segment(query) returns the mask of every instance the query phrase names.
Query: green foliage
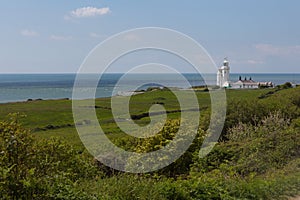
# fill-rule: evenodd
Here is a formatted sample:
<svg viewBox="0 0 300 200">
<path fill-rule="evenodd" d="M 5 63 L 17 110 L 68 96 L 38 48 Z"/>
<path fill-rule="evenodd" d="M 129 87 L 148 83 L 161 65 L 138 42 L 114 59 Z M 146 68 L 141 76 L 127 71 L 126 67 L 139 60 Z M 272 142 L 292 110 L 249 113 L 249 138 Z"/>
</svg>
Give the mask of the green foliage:
<svg viewBox="0 0 300 200">
<path fill-rule="evenodd" d="M 168 120 L 163 127 L 161 131 L 158 132 L 155 136 L 144 139 L 138 139 L 132 149 L 134 151 L 138 153 L 152 152 L 160 149 L 164 147 L 170 143 L 178 133 L 179 128 L 181 121 L 179 120 Z M 176 177 L 183 174 L 188 174 L 190 167 L 191 162 L 192 164 L 193 153 L 197 150 L 199 150 L 203 140 L 205 133 L 202 129 L 198 129 L 196 137 L 194 141 L 183 155 L 178 159 L 174 162 L 168 166 L 156 172 L 157 174 L 164 175 L 170 177 Z M 192 126 L 185 127 L 181 127 L 182 134 L 181 135 L 182 139 L 178 140 L 175 144 L 173 144 L 175 148 L 172 148 L 171 154 L 176 152 L 178 147 L 186 147 L 185 141 L 184 139 L 190 136 L 192 131 L 194 131 Z M 141 156 L 132 157 L 130 161 L 127 166 L 128 168 L 136 166 L 132 164 L 140 161 L 138 160 L 143 160 L 145 156 L 144 154 L 140 155 Z M 160 162 L 159 164 L 163 163 L 170 159 L 170 157 L 166 155 L 167 156 L 158 158 Z M 158 161 L 156 160 L 146 160 L 150 163 L 155 163 Z M 156 126 L 161 127 L 158 123 Z M 138 167 L 143 167 L 142 165 Z"/>
<path fill-rule="evenodd" d="M 144 200 L 159 200 L 176 199 L 180 200 L 191 199 L 190 197 L 189 190 L 187 190 L 188 185 L 183 181 L 176 181 L 172 179 L 160 177 L 156 178 L 145 175 L 119 174 L 112 177 L 100 179 L 90 180 L 84 182 L 80 185 L 75 186 L 81 188 L 82 192 L 87 193 L 99 199 L 103 199 L 108 200 L 112 199 L 137 200 L 139 199 Z"/>
<path fill-rule="evenodd" d="M 95 162 L 90 156 L 86 155 L 72 122 L 71 102 L 66 100 L 48 101 L 34 101 L 23 103 L 0 104 L 0 135 L 0 199 L 7 199 L 278 199 L 299 194 L 300 188 L 300 111 L 299 102 L 300 87 L 252 90 L 226 90 L 228 101 L 228 109 L 222 141 L 214 147 L 213 151 L 207 157 L 199 158 L 199 150 L 208 127 L 210 118 L 209 93 L 201 91 L 197 93 L 201 110 L 200 125 L 196 138 L 184 155 L 171 165 L 154 173 L 139 175 L 116 172 Z M 169 90 L 153 90 L 133 97 L 130 108 L 130 115 L 137 116 L 146 113 L 153 103 L 163 105 L 168 112 L 168 121 L 164 124 L 164 128 L 155 135 L 146 139 L 136 139 L 121 132 L 112 118 L 109 98 L 97 99 L 95 108 L 101 125 L 106 132 L 108 137 L 117 145 L 129 151 L 144 152 L 151 152 L 166 146 L 173 140 L 182 121 L 178 120 L 181 112 L 171 112 L 179 109 L 178 102 Z M 6 114 L 17 111 L 25 113 L 28 117 L 22 118 L 17 115 L 11 115 L 9 120 L 3 120 Z M 149 124 L 149 116 L 134 121 L 141 125 Z M 189 136 L 191 127 L 187 125 L 184 135 Z M 131 159 L 142 159 L 142 156 Z M 33 135 L 28 129 L 34 130 Z"/>
<path fill-rule="evenodd" d="M 251 124 L 246 124 L 240 123 L 229 130 L 227 142 L 218 144 L 208 156 L 202 159 L 196 156 L 195 159 L 192 170 L 195 172 L 203 172 L 201 173 L 210 172 L 216 170 L 220 170 L 227 176 L 231 176 L 246 177 L 264 174 L 271 170 L 281 169 L 287 165 L 290 162 L 300 157 L 300 132 L 289 125 L 290 124 L 288 119 L 282 117 L 280 113 L 275 113 L 268 116 L 255 126 Z"/>
<path fill-rule="evenodd" d="M 18 198 L 25 197 L 31 194 L 35 187 L 38 187 L 37 183 L 34 179 L 34 176 L 36 169 L 31 162 L 35 155 L 34 149 L 30 149 L 33 144 L 33 140 L 28 131 L 22 128 L 18 122 L 18 118 L 17 114 L 12 114 L 14 115 L 10 115 L 10 121 L 0 122 L 0 167 L 1 171 L 0 184 L 0 190 L 4 198 L 12 197 L 13 198 Z"/>
<path fill-rule="evenodd" d="M 300 93 L 296 93 L 298 94 L 294 94 L 291 98 L 290 96 L 292 104 L 296 105 L 299 109 L 300 107 Z"/>
<path fill-rule="evenodd" d="M 294 88 L 292 93 L 292 89 L 286 90 L 282 90 L 279 92 L 273 93 L 277 90 L 272 89 L 258 90 L 263 92 L 267 90 L 267 94 L 273 94 L 267 98 L 260 99 L 260 97 L 266 94 L 262 94 L 256 97 L 255 96 L 249 97 L 236 97 L 228 99 L 228 106 L 226 120 L 222 139 L 227 140 L 228 130 L 233 127 L 239 124 L 250 124 L 254 126 L 258 124 L 267 116 L 271 113 L 279 112 L 284 118 L 292 120 L 300 116 L 300 110 L 298 104 L 300 98 L 299 94 L 299 88 Z"/>
<path fill-rule="evenodd" d="M 292 88 L 292 84 L 289 82 L 287 82 L 283 84 L 282 87 L 284 89 Z"/>
<path fill-rule="evenodd" d="M 233 99 L 228 102 L 227 114 L 225 123 L 221 140 L 228 140 L 227 131 L 232 127 L 240 123 L 249 123 L 254 125 L 256 124 L 265 116 L 270 112 L 270 109 L 263 104 L 264 103 L 255 99 Z"/>
<path fill-rule="evenodd" d="M 85 156 L 79 154 L 69 145 L 56 139 L 36 142 L 28 130 L 23 128 L 18 121 L 19 117 L 17 114 L 13 114 L 8 121 L 0 122 L 0 174 L 0 193 L 3 199 L 36 199 L 49 198 L 53 195 L 60 195 L 65 194 L 66 189 L 71 190 L 73 184 L 78 179 L 90 177 L 95 174 L 95 169 Z M 61 188 L 63 185 L 63 191 Z"/>
</svg>

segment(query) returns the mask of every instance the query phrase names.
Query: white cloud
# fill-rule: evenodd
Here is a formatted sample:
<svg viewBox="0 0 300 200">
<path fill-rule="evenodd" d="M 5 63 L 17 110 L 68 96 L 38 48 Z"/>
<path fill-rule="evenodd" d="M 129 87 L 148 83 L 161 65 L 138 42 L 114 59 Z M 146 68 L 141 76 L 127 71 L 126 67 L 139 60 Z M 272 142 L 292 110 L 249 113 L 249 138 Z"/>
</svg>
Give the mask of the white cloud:
<svg viewBox="0 0 300 200">
<path fill-rule="evenodd" d="M 261 60 L 256 60 L 250 59 L 245 62 L 249 64 L 254 64 L 254 65 L 258 64 L 262 64 L 265 62 Z"/>
<path fill-rule="evenodd" d="M 231 57 L 229 59 L 230 64 L 232 64 L 236 66 L 244 66 L 244 65 L 246 66 L 261 65 L 265 63 L 264 61 L 259 58 L 253 57 L 252 55 L 252 58 L 248 58 L 234 59 L 230 59 Z M 239 56 L 236 56 L 233 58 L 237 58 Z"/>
<path fill-rule="evenodd" d="M 67 36 L 55 35 L 51 35 L 50 38 L 52 40 L 71 40 L 72 38 L 72 36 Z"/>
<path fill-rule="evenodd" d="M 98 8 L 94 7 L 83 7 L 72 11 L 67 15 L 64 17 L 67 21 L 68 20 L 72 18 L 81 18 L 92 17 L 96 16 L 103 15 L 110 13 L 111 11 L 109 7 Z"/>
<path fill-rule="evenodd" d="M 98 34 L 93 32 L 89 34 L 90 37 L 95 38 L 102 38 L 106 37 L 106 36 L 102 34 Z"/>
<path fill-rule="evenodd" d="M 139 36 L 132 34 L 128 34 L 124 36 L 124 40 L 129 41 L 140 41 L 141 38 Z"/>
<path fill-rule="evenodd" d="M 38 34 L 36 31 L 24 29 L 23 31 L 22 29 L 21 33 L 20 31 L 21 35 L 29 37 L 34 37 L 39 36 L 39 32 Z"/>
<path fill-rule="evenodd" d="M 296 55 L 300 55 L 300 45 L 284 46 L 278 46 L 270 44 L 258 44 L 254 45 L 255 49 L 259 51 L 261 53 L 265 55 L 278 56 L 285 56 Z"/>
</svg>

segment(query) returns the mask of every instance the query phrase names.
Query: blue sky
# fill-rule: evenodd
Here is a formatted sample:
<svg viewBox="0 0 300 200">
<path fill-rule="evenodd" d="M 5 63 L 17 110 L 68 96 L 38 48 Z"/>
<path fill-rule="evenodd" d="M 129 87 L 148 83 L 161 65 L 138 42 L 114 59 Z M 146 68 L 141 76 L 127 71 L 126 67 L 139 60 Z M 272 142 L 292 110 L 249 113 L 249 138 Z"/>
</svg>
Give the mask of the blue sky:
<svg viewBox="0 0 300 200">
<path fill-rule="evenodd" d="M 134 0 L 121 1 L 111 0 L 96 0 L 92 1 L 84 0 L 73 1 L 67 0 L 37 1 L 29 0 L 24 1 L 2 0 L 0 8 L 0 73 L 72 73 L 76 72 L 87 54 L 99 43 L 111 35 L 133 28 L 153 26 L 173 29 L 186 34 L 193 38 L 207 50 L 218 65 L 222 62 L 224 57 L 228 57 L 231 64 L 232 71 L 238 73 L 283 73 L 300 73 L 300 1 L 296 0 L 266 0 L 262 1 L 254 0 L 228 0 L 224 1 L 210 0 L 197 1 L 155 0 L 148 1 Z"/>
</svg>

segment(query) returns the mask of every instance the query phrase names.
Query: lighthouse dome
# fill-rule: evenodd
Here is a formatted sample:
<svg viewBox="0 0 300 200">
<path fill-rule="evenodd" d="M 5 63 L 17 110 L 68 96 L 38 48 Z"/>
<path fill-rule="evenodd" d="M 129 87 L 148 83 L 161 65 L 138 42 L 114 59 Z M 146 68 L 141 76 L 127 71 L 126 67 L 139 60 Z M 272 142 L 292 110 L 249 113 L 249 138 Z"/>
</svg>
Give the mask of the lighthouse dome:
<svg viewBox="0 0 300 200">
<path fill-rule="evenodd" d="M 222 65 L 221 69 L 229 70 L 229 62 L 226 57 L 225 59 L 224 57 L 223 66 Z"/>
</svg>

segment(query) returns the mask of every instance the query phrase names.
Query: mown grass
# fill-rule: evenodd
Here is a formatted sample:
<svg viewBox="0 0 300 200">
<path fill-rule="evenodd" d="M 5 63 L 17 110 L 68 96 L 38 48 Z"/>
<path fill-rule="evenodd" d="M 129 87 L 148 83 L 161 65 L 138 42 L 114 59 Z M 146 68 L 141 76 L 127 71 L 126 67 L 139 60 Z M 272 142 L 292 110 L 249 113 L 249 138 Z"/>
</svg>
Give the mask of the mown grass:
<svg viewBox="0 0 300 200">
<path fill-rule="evenodd" d="M 24 126 L 31 129 L 38 135 L 44 131 L 35 130 L 45 128 L 50 125 L 60 127 L 61 135 L 63 136 L 67 133 L 72 132 L 74 124 L 72 112 L 72 104 L 71 100 L 41 100 L 39 101 L 22 102 L 12 103 L 0 104 L 0 119 L 5 119 L 9 113 L 19 113 L 27 116 L 21 121 Z M 131 100 L 130 109 L 130 113 L 133 115 L 138 115 L 147 112 L 152 104 L 163 103 L 163 105 L 167 111 L 177 110 L 180 109 L 178 102 L 175 97 L 170 91 L 165 90 L 156 90 L 133 96 Z M 111 109 L 110 98 L 104 98 L 95 100 L 96 110 L 101 126 L 110 130 L 109 133 L 118 133 L 119 131 L 113 122 L 113 117 L 111 113 Z M 238 99 L 243 98 L 247 99 L 258 97 L 265 92 L 262 90 L 251 90 L 250 92 L 247 90 L 228 90 L 227 95 L 228 99 Z M 209 93 L 200 91 L 201 92 L 196 92 L 198 98 L 200 109 L 204 110 L 210 106 L 210 100 Z M 181 113 L 173 113 L 168 116 L 171 118 L 177 118 Z M 141 122 L 137 121 L 137 123 L 146 123 L 148 119 L 146 117 L 140 120 L 145 122 Z M 71 129 L 68 125 L 72 125 Z M 191 91 L 185 91 L 188 93 Z M 49 131 L 45 132 L 49 134 Z"/>
<path fill-rule="evenodd" d="M 14 103 L 0 104 L 0 120 L 5 118 L 10 113 L 18 113 L 26 115 L 26 118 L 21 119 L 21 123 L 27 128 L 31 129 L 36 136 L 42 138 L 46 138 L 60 136 L 69 142 L 74 145 L 80 145 L 81 143 L 77 134 L 74 124 L 72 112 L 72 102 L 69 100 L 42 100 L 40 101 L 20 102 Z M 165 90 L 156 90 L 133 96 L 130 103 L 130 115 L 138 115 L 148 112 L 150 107 L 154 104 L 161 103 L 167 111 L 175 111 L 180 109 L 178 102 L 172 92 Z M 110 137 L 115 137 L 115 133 L 119 137 L 122 132 L 114 121 L 112 116 L 110 98 L 102 98 L 100 99 L 96 99 L 95 103 L 96 111 L 101 126 Z M 210 102 L 209 93 L 205 92 L 196 92 L 200 103 L 200 107 L 204 108 L 208 107 Z M 138 124 L 143 125 L 149 123 L 149 117 L 144 117 L 139 120 L 135 120 Z M 181 112 L 167 114 L 169 118 L 174 119 L 179 117 Z"/>
</svg>

